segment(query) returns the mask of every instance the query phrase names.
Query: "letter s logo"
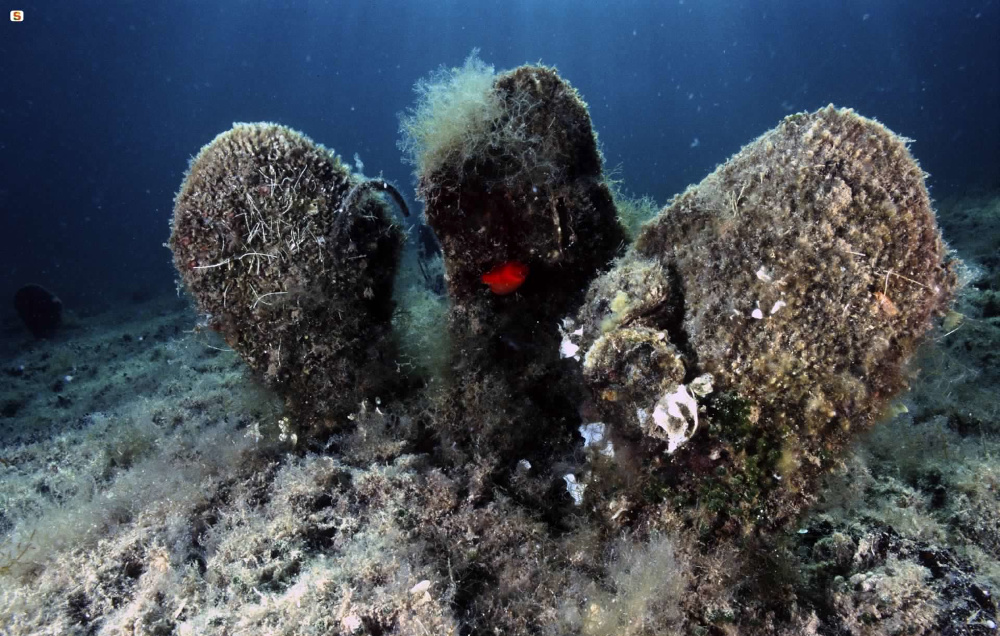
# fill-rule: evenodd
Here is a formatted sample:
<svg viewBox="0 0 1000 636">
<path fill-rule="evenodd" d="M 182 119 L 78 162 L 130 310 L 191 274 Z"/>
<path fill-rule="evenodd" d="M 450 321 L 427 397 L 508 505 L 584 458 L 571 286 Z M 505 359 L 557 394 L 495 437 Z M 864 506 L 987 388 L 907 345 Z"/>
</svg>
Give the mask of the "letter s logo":
<svg viewBox="0 0 1000 636">
<path fill-rule="evenodd" d="M 10 21 L 15 22 L 22 22 L 24 19 L 24 12 L 20 10 L 11 10 L 10 13 Z"/>
</svg>

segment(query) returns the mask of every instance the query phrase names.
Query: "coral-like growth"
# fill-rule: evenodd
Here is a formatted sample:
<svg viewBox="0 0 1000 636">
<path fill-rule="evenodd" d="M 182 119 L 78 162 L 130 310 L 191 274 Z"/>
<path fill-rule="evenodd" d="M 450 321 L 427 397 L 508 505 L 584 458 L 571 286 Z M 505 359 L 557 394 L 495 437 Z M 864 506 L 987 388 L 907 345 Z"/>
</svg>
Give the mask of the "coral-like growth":
<svg viewBox="0 0 1000 636">
<path fill-rule="evenodd" d="M 293 130 L 272 124 L 238 124 L 205 147 L 193 161 L 176 200 L 170 244 L 178 271 L 210 322 L 258 375 L 284 395 L 296 415 L 307 422 L 322 422 L 357 405 L 392 377 L 385 365 L 391 363 L 390 320 L 392 310 L 391 287 L 402 237 L 383 203 L 365 194 L 370 188 L 357 184 L 336 155 Z"/>
<path fill-rule="evenodd" d="M 810 483 L 855 433 L 882 417 L 885 406 L 906 384 L 904 365 L 934 317 L 946 310 L 956 284 L 919 169 L 902 140 L 878 123 L 830 106 L 814 113 L 790 116 L 676 199 L 641 233 L 629 254 L 608 273 L 596 280 L 578 317 L 583 331 L 573 344 L 584 352 L 584 371 L 599 412 L 627 436 L 642 431 L 669 442 L 672 460 L 666 470 L 677 494 L 742 520 L 781 522 L 809 498 Z M 697 413 L 690 408 L 680 396 L 698 399 Z"/>
</svg>

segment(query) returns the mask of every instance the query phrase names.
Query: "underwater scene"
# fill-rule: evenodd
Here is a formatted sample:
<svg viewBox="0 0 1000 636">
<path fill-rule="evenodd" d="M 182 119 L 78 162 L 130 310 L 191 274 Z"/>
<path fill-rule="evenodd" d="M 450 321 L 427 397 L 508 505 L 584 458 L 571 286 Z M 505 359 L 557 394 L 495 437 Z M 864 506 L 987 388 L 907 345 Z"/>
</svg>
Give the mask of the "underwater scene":
<svg viewBox="0 0 1000 636">
<path fill-rule="evenodd" d="M 991 636 L 1000 629 L 1000 1 L 582 0 L 218 0 L 24 2 L 2 10 L 0 107 L 0 636 L 522 636 Z"/>
</svg>

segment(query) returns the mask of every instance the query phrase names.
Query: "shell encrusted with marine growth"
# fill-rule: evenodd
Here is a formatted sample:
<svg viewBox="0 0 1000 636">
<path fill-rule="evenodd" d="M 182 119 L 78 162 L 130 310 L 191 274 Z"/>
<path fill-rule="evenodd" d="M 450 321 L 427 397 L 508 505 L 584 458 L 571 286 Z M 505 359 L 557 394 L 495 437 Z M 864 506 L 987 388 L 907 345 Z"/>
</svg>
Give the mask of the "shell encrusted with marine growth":
<svg viewBox="0 0 1000 636">
<path fill-rule="evenodd" d="M 390 216 L 388 206 L 373 196 L 346 199 L 358 181 L 332 152 L 287 127 L 271 124 L 237 124 L 205 146 L 193 161 L 176 199 L 170 245 L 179 274 L 210 322 L 254 372 L 282 394 L 301 423 L 329 422 L 332 416 L 352 409 L 394 375 L 381 366 L 392 360 L 390 330 L 392 283 L 403 235 Z"/>
<path fill-rule="evenodd" d="M 625 436 L 631 435 L 655 454 L 670 453 L 662 473 L 673 493 L 734 518 L 785 520 L 809 500 L 810 485 L 854 435 L 882 417 L 889 401 L 906 386 L 906 360 L 952 298 L 957 281 L 925 189 L 924 174 L 901 138 L 877 122 L 831 106 L 813 113 L 793 115 L 746 147 L 698 184 L 676 197 L 642 233 L 625 257 L 593 283 L 577 319 L 584 330 L 575 342 L 597 410 Z"/>
</svg>

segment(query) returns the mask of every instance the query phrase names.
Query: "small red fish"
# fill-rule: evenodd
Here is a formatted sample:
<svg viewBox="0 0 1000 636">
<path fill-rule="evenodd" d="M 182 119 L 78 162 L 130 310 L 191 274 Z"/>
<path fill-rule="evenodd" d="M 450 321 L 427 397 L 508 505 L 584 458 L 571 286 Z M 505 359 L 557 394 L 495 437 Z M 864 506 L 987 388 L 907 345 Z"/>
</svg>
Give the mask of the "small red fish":
<svg viewBox="0 0 1000 636">
<path fill-rule="evenodd" d="M 529 272 L 528 266 L 522 263 L 515 261 L 508 261 L 495 267 L 481 276 L 482 282 L 490 286 L 491 291 L 495 294 L 502 295 L 510 294 L 519 288 L 525 280 Z"/>
</svg>

